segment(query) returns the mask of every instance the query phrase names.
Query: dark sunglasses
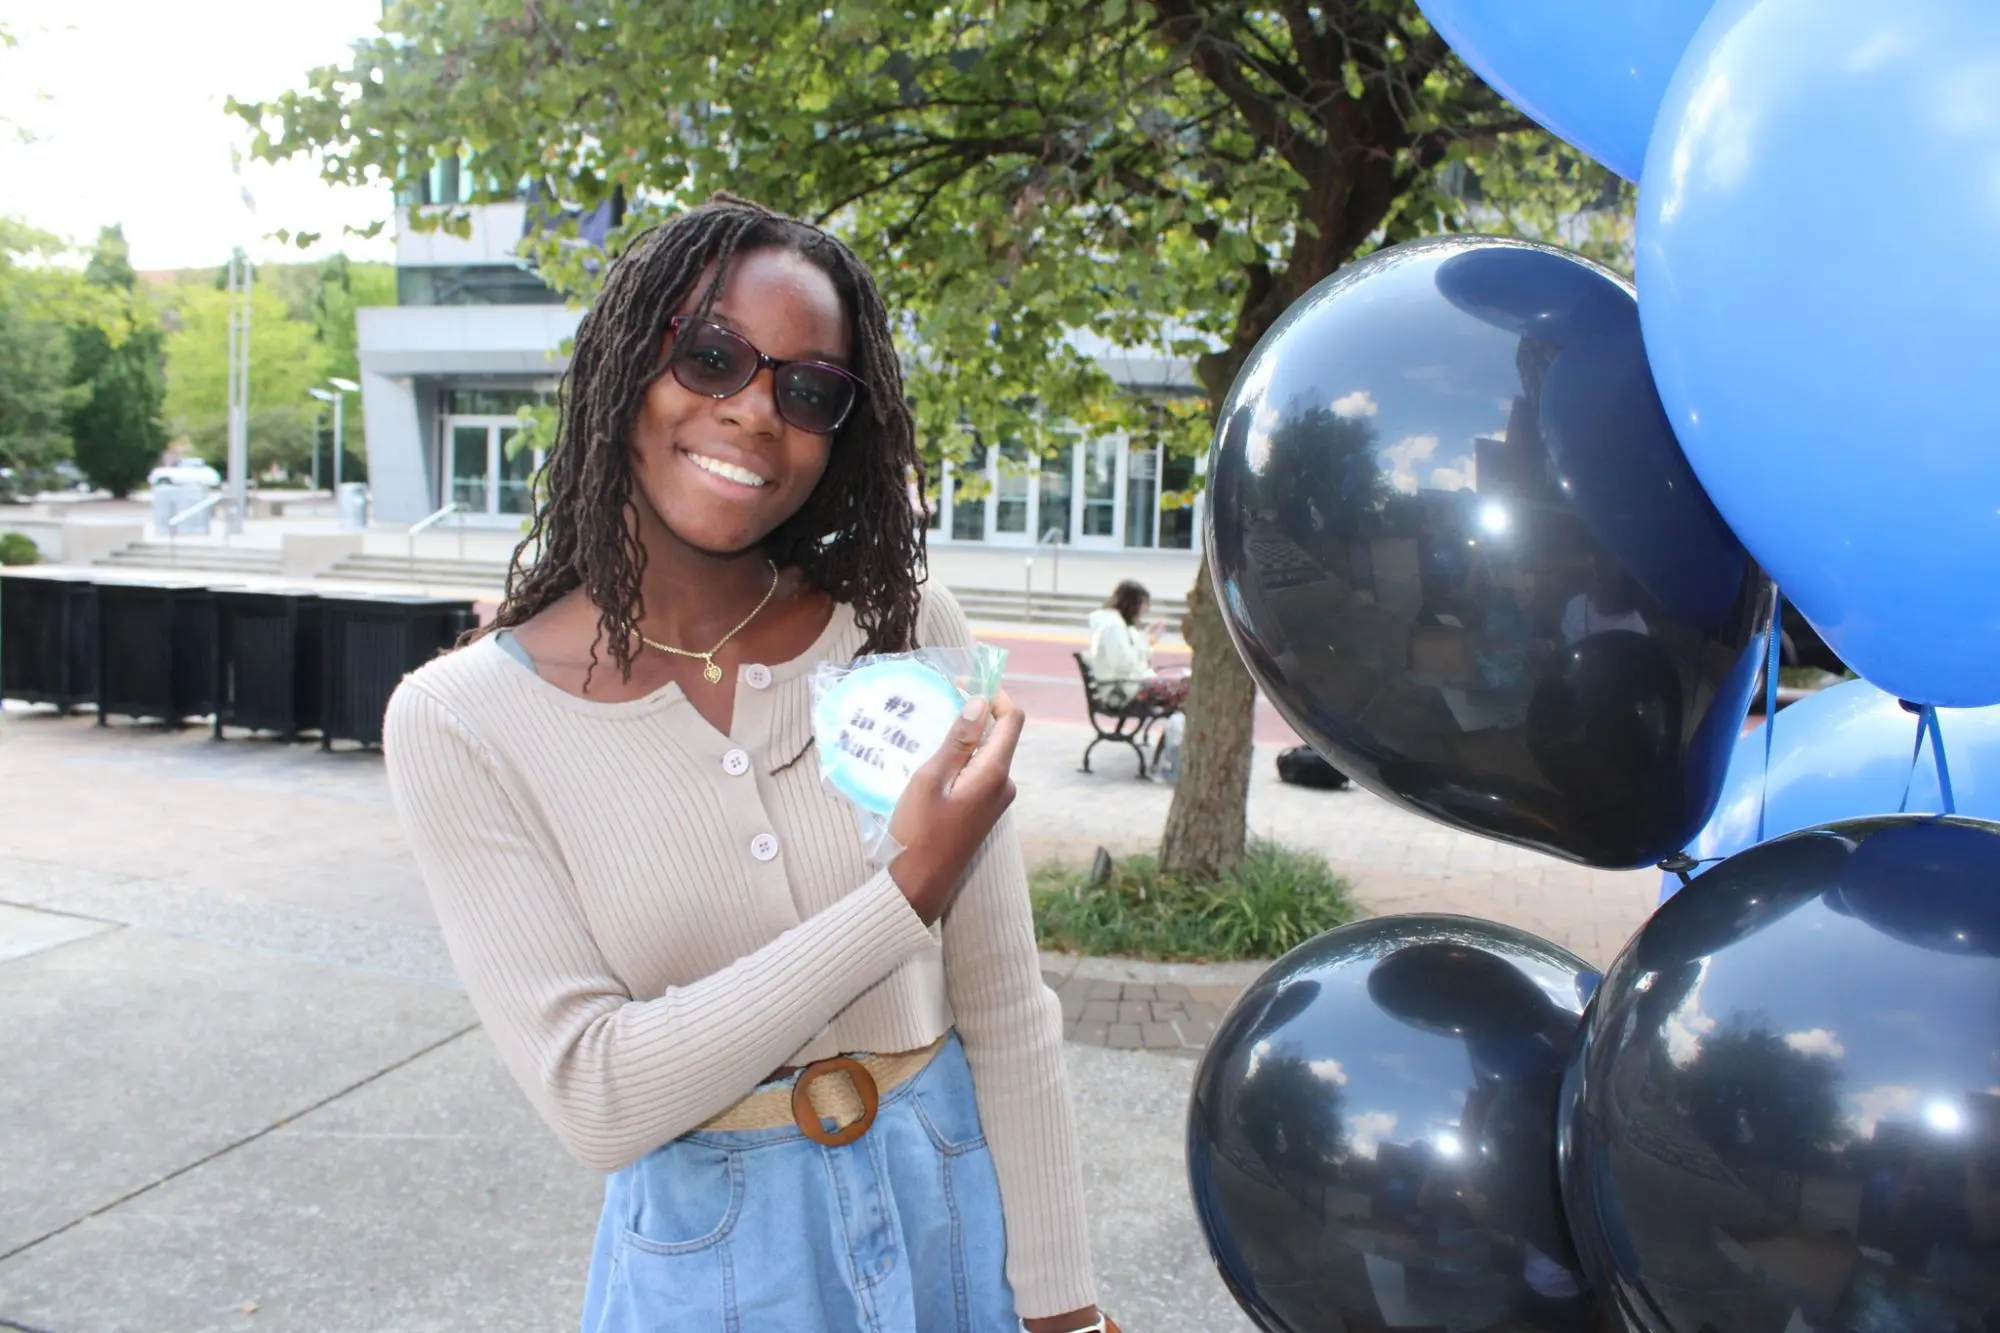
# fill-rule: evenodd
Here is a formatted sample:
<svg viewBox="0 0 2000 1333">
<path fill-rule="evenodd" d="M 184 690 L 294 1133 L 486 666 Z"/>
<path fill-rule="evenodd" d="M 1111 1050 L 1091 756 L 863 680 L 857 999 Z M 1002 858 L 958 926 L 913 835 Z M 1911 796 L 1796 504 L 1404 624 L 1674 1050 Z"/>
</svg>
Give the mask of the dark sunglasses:
<svg viewBox="0 0 2000 1333">
<path fill-rule="evenodd" d="M 675 379 L 689 391 L 716 399 L 726 399 L 744 390 L 761 370 L 768 368 L 773 372 L 774 400 L 779 416 L 793 427 L 815 434 L 832 435 L 840 429 L 858 402 L 865 384 L 857 377 L 836 365 L 814 360 L 781 360 L 764 354 L 741 335 L 720 325 L 685 315 L 669 321 L 674 339 L 668 366 Z"/>
</svg>

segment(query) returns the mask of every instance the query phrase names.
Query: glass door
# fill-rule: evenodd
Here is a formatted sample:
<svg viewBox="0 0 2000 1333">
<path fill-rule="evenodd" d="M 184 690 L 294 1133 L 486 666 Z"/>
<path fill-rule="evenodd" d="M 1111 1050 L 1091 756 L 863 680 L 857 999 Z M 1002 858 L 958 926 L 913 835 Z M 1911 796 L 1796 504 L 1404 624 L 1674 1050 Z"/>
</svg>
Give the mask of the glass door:
<svg viewBox="0 0 2000 1333">
<path fill-rule="evenodd" d="M 1155 521 L 1159 512 L 1158 466 L 1159 454 L 1157 446 L 1135 446 L 1128 453 L 1124 542 L 1128 547 L 1152 547 L 1155 541 Z"/>
<path fill-rule="evenodd" d="M 1079 447 L 1080 478 L 1075 544 L 1081 547 L 1114 547 L 1120 544 L 1122 534 L 1121 471 L 1126 449 L 1123 438 L 1110 437 L 1090 441 Z"/>
<path fill-rule="evenodd" d="M 1041 461 L 1037 490 L 1038 515 L 1034 524 L 1038 537 L 1052 528 L 1060 531 L 1064 544 L 1074 542 L 1073 498 L 1075 486 L 1076 446 L 1067 444 L 1057 453 Z"/>
<path fill-rule="evenodd" d="M 1000 544 L 1029 544 L 1035 540 L 1034 520 L 1035 478 L 1033 471 L 1033 459 L 1026 445 L 1017 441 L 1007 441 L 998 451 L 994 474 L 991 480 L 992 498 L 989 541 Z"/>
<path fill-rule="evenodd" d="M 950 539 L 954 541 L 984 541 L 987 534 L 987 515 L 990 496 L 986 477 L 988 454 L 986 445 L 974 445 L 965 463 L 952 466 L 951 489 L 952 497 Z"/>
<path fill-rule="evenodd" d="M 455 416 L 443 418 L 441 435 L 442 473 L 446 480 L 445 499 L 460 506 L 460 512 L 470 516 L 521 517 L 533 512 L 532 480 L 545 458 L 545 451 L 515 447 L 522 428 L 518 416 Z"/>
<path fill-rule="evenodd" d="M 496 475 L 500 478 L 498 490 L 498 513 L 528 516 L 533 512 L 532 481 L 541 464 L 540 451 L 518 446 L 519 426 L 494 426 L 493 433 L 496 461 Z"/>
<path fill-rule="evenodd" d="M 448 424 L 449 488 L 448 500 L 458 505 L 461 512 L 483 514 L 491 511 L 492 495 L 489 449 L 489 429 L 485 424 L 455 421 Z"/>
<path fill-rule="evenodd" d="M 1193 549 L 1199 525 L 1197 462 L 1194 456 L 1167 454 L 1161 461 L 1162 509 L 1159 520 L 1159 546 L 1163 549 Z M 1185 501 L 1176 500 L 1171 508 L 1166 507 L 1168 497 L 1193 496 Z"/>
</svg>

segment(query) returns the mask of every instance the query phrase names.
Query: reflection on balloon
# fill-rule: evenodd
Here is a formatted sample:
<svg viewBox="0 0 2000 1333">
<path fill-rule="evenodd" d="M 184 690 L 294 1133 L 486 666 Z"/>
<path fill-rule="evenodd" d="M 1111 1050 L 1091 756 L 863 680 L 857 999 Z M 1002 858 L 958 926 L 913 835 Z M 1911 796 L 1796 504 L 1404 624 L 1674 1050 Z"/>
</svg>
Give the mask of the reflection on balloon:
<svg viewBox="0 0 2000 1333">
<path fill-rule="evenodd" d="M 1581 1287 L 1556 1198 L 1555 1111 L 1565 1057 L 1597 977 L 1580 958 L 1510 927 L 1461 916 L 1377 918 L 1330 932 L 1288 954 L 1243 995 L 1221 1023 L 1197 1070 L 1188 1126 L 1189 1167 L 1197 1214 L 1227 1286 L 1263 1329 L 1287 1333 L 1347 1328 L 1434 1327 L 1463 1331 L 1591 1329 L 1595 1302 Z"/>
<path fill-rule="evenodd" d="M 1564 1201 L 1586 1269 L 1634 1328 L 1656 1333 L 1788 1333 L 1801 1329 L 1985 1333 L 2000 1319 L 2000 1045 L 1994 1041 L 2000 965 L 2000 824 L 1952 817 L 1887 816 L 1796 832 L 1738 854 L 1666 902 L 1606 975 L 1573 1056 L 1562 1108 Z"/>
<path fill-rule="evenodd" d="M 1712 0 L 1419 0 L 1420 10 L 1463 60 L 1491 86 L 1546 128 L 1627 179 L 1637 182 L 1661 99 L 1681 56 Z"/>
<path fill-rule="evenodd" d="M 1714 816 L 1685 850 L 1697 862 L 1719 861 L 1756 844 L 1760 807 L 1766 838 L 1829 822 L 1897 811 L 1907 797 L 1909 810 L 1924 812 L 1942 809 L 1936 770 L 1928 746 L 1911 766 L 1918 720 L 1893 698 L 1863 680 L 1832 685 L 1782 710 L 1774 727 L 1768 779 L 1765 770 L 1765 737 L 1761 726 L 1738 739 Z M 1939 711 L 1957 814 L 2000 820 L 2000 707 Z M 1662 880 L 1663 891 L 1677 888 L 1681 881 L 1671 875 Z"/>
<path fill-rule="evenodd" d="M 1210 469 L 1207 550 L 1232 636 L 1265 693 L 1306 740 L 1368 789 L 1441 821 L 1597 866 L 1649 865 L 1677 851 L 1707 820 L 1754 683 L 1758 641 L 1773 607 L 1769 585 L 1709 504 L 1668 429 L 1646 368 L 1633 293 L 1612 274 L 1557 249 L 1489 238 L 1449 238 L 1390 248 L 1344 270 L 1299 300 L 1254 350 L 1223 408 Z"/>
</svg>

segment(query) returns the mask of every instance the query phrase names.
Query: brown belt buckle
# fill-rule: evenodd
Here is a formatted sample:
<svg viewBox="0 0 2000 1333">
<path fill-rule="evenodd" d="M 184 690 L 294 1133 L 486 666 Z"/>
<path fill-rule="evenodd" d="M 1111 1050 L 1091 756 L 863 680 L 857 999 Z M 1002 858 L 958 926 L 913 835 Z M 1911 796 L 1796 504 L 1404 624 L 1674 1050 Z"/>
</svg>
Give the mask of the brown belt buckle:
<svg viewBox="0 0 2000 1333">
<path fill-rule="evenodd" d="M 794 1121 L 807 1138 L 824 1146 L 837 1147 L 852 1143 L 866 1133 L 876 1117 L 879 1103 L 878 1088 L 871 1074 L 861 1063 L 847 1056 L 836 1056 L 809 1064 L 801 1071 L 792 1089 L 791 1104 Z M 858 1119 L 847 1126 L 830 1131 L 824 1128 L 809 1095 L 809 1085 L 820 1077 L 837 1072 L 846 1072 L 862 1103 L 862 1113 Z"/>
</svg>

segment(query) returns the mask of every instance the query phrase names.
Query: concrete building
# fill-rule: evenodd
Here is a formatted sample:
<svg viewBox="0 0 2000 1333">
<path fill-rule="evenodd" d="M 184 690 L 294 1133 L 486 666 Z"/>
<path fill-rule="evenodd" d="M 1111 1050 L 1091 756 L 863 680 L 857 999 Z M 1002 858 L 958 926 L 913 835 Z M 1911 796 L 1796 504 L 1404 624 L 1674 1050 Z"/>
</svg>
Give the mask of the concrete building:
<svg viewBox="0 0 2000 1333">
<path fill-rule="evenodd" d="M 542 459 L 508 447 L 519 428 L 516 412 L 553 394 L 566 363 L 560 348 L 582 317 L 515 255 L 530 215 L 525 201 L 474 206 L 465 238 L 400 226 L 397 234 L 398 305 L 359 312 L 359 348 L 374 517 L 386 524 L 411 524 L 455 502 L 470 525 L 517 531 L 530 505 L 530 479 Z M 1173 498 L 1193 485 L 1195 463 L 1118 436 L 1076 443 L 1053 459 L 1028 458 L 1025 449 L 994 448 L 947 475 L 930 523 L 935 547 L 1032 547 L 1052 531 L 1065 546 L 1108 553 L 1147 553 L 1149 565 L 1182 552 L 1191 571 L 1201 504 L 1180 505 Z M 1195 384 L 1188 366 L 1104 345 L 1081 345 L 1119 382 L 1144 392 L 1185 392 Z M 463 203 L 465 184 L 454 161 L 439 165 L 405 208 Z M 967 485 L 973 470 L 984 484 Z"/>
</svg>

